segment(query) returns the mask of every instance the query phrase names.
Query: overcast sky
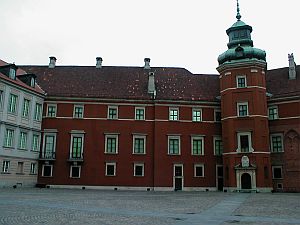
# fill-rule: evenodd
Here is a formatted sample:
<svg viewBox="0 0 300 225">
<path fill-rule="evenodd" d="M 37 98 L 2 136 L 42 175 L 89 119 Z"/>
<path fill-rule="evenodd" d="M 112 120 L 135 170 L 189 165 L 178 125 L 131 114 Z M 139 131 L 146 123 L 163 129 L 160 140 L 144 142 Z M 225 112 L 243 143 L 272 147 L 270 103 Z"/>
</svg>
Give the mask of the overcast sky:
<svg viewBox="0 0 300 225">
<path fill-rule="evenodd" d="M 0 22 L 1 28 L 0 41 L 0 58 L 10 63 L 14 62 L 18 65 L 28 64 L 35 65 L 47 65 L 51 55 L 57 57 L 57 65 L 95 65 L 95 57 L 102 56 L 104 66 L 143 66 L 145 57 L 151 58 L 151 66 L 183 67 L 194 73 L 216 74 L 217 56 L 227 49 L 228 38 L 225 31 L 236 21 L 236 0 L 91 0 L 0 0 Z M 299 0 L 240 0 L 242 20 L 253 27 L 252 37 L 255 47 L 263 49 L 267 52 L 268 69 L 284 67 L 288 66 L 288 53 L 294 53 L 295 61 L 300 63 Z"/>
</svg>

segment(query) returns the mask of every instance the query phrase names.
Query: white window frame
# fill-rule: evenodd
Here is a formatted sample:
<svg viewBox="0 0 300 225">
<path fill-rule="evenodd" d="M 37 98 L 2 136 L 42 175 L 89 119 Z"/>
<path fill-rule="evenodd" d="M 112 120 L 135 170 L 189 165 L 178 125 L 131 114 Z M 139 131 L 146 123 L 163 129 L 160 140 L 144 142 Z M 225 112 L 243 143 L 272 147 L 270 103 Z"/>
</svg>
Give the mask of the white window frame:
<svg viewBox="0 0 300 225">
<path fill-rule="evenodd" d="M 71 165 L 70 168 L 70 178 L 77 179 L 81 178 L 81 166 L 80 165 L 76 165 L 76 166 L 75 165 Z M 73 177 L 72 175 L 72 171 L 74 167 L 76 167 L 80 168 L 79 169 L 79 176 L 77 177 Z"/>
<path fill-rule="evenodd" d="M 214 136 L 213 141 L 214 155 L 217 156 L 222 156 L 222 154 L 220 155 L 216 154 L 216 148 L 215 141 L 221 141 L 223 146 L 222 137 L 218 136 L 219 137 L 215 137 Z"/>
<path fill-rule="evenodd" d="M 242 152 L 241 149 L 241 144 L 240 137 L 243 136 L 248 136 L 249 150 L 248 152 L 253 152 L 254 150 L 252 146 L 252 136 L 251 132 L 238 132 L 237 135 L 237 139 L 238 145 L 237 152 Z M 245 153 L 244 151 L 243 153 Z"/>
<path fill-rule="evenodd" d="M 22 130 L 20 130 L 19 141 L 19 143 L 18 148 L 22 150 L 27 150 L 28 146 L 28 132 L 26 132 Z M 25 146 L 22 146 L 23 143 Z M 23 142 L 24 140 L 24 144 Z M 22 139 L 23 138 L 25 139 Z"/>
<path fill-rule="evenodd" d="M 246 88 L 247 86 L 247 76 L 245 75 L 240 75 L 236 76 L 236 87 L 239 88 Z M 243 87 L 239 86 L 238 81 L 240 78 L 246 79 L 245 80 L 245 86 Z"/>
<path fill-rule="evenodd" d="M 54 138 L 53 149 L 52 153 L 56 153 L 56 147 L 57 133 L 51 132 L 46 132 L 48 133 L 44 133 L 43 137 L 43 141 L 42 152 L 44 154 L 46 154 L 45 150 L 46 151 L 45 147 L 46 149 L 46 137 L 49 136 L 53 136 Z"/>
<path fill-rule="evenodd" d="M 105 176 L 112 176 L 110 177 L 116 176 L 116 162 L 106 162 L 105 165 Z M 112 175 L 108 175 L 107 171 L 108 173 L 108 166 L 114 166 L 114 174 Z"/>
<path fill-rule="evenodd" d="M 30 108 L 31 104 L 31 100 L 27 98 L 24 98 L 23 100 L 22 115 L 23 118 L 27 118 L 28 119 L 30 115 L 30 111 L 31 107 Z M 28 102 L 28 105 L 26 106 L 25 102 Z"/>
<path fill-rule="evenodd" d="M 73 158 L 72 154 L 73 146 L 73 139 L 74 137 L 81 138 L 81 148 L 80 153 L 81 151 L 81 157 L 79 158 L 83 158 L 84 144 L 84 131 L 76 131 L 78 132 L 71 133 L 70 144 L 69 158 L 71 159 Z"/>
<path fill-rule="evenodd" d="M 200 108 L 193 108 L 192 111 L 192 121 L 195 122 L 201 122 L 202 120 L 202 109 Z M 200 120 L 197 120 L 198 117 L 195 117 L 194 112 L 200 112 Z"/>
<path fill-rule="evenodd" d="M 118 112 L 119 114 L 118 106 L 108 106 L 107 115 L 107 119 L 112 120 L 117 120 L 119 117 Z M 110 118 L 110 113 L 109 115 L 110 109 L 115 109 L 116 111 L 116 118 Z"/>
<path fill-rule="evenodd" d="M 181 155 L 181 137 L 176 135 L 168 135 L 168 155 L 176 155 L 174 156 L 178 155 Z M 172 153 L 170 153 L 170 140 L 172 139 L 177 139 L 178 141 L 178 149 L 179 147 L 178 151 L 178 154 Z"/>
<path fill-rule="evenodd" d="M 179 108 L 177 107 L 169 107 L 169 121 L 179 121 Z M 172 115 L 174 114 L 172 113 L 176 111 L 177 113 L 177 118 L 175 119 L 171 117 L 173 117 L 176 115 Z"/>
<path fill-rule="evenodd" d="M 191 155 L 196 156 L 204 156 L 205 152 L 204 147 L 205 145 L 204 140 L 204 136 L 200 136 L 194 135 L 195 136 L 191 136 Z M 193 141 L 195 140 L 201 140 L 201 150 L 202 150 L 201 154 L 194 154 L 193 149 Z"/>
<path fill-rule="evenodd" d="M 120 135 L 116 134 L 105 134 L 105 154 L 118 154 L 118 146 L 119 148 L 118 143 L 119 145 L 118 136 Z M 116 140 L 116 148 L 115 152 L 109 152 L 107 151 L 108 143 L 108 138 L 115 138 Z"/>
<path fill-rule="evenodd" d="M 238 102 L 237 105 L 237 116 L 240 117 L 245 117 L 249 116 L 249 109 L 248 102 Z M 247 110 L 246 115 L 240 115 L 239 107 L 241 106 L 246 106 L 247 108 Z"/>
<path fill-rule="evenodd" d="M 279 119 L 278 106 L 269 106 L 268 109 L 268 119 L 271 120 L 275 120 Z M 276 115 L 274 118 L 270 118 L 270 109 L 276 109 L 277 114 Z"/>
<path fill-rule="evenodd" d="M 145 107 L 135 107 L 135 120 L 145 120 L 146 118 L 146 112 Z M 137 118 L 137 110 L 143 110 L 143 112 L 144 118 L 142 119 Z"/>
<path fill-rule="evenodd" d="M 134 163 L 134 177 L 144 177 L 144 163 Z M 138 166 L 142 166 L 142 175 L 137 175 L 136 172 L 136 167 Z"/>
<path fill-rule="evenodd" d="M 133 143 L 132 141 L 133 145 L 133 149 L 132 153 L 134 154 L 141 155 L 145 155 L 146 153 L 146 136 L 144 135 L 133 135 Z M 142 139 L 144 140 L 144 144 L 143 148 L 144 152 L 143 153 L 135 152 L 135 140 L 138 139 Z"/>
<path fill-rule="evenodd" d="M 14 148 L 15 144 L 15 129 L 9 127 L 5 129 L 4 141 L 3 146 L 6 148 Z M 12 144 L 10 145 L 6 145 L 8 144 L 8 131 L 12 131 L 12 135 L 10 136 L 10 140 L 9 142 Z"/>
<path fill-rule="evenodd" d="M 42 117 L 43 109 L 43 104 L 39 102 L 36 102 L 35 104 L 34 119 L 36 121 L 41 121 Z M 37 106 L 40 106 L 40 112 L 38 109 L 39 107 Z"/>
<path fill-rule="evenodd" d="M 18 104 L 19 96 L 15 93 L 10 93 L 8 101 L 8 106 L 7 111 L 9 114 L 13 114 L 17 115 L 18 111 Z M 12 99 L 13 95 L 15 98 L 15 99 L 13 102 Z"/>
<path fill-rule="evenodd" d="M 204 164 L 200 163 L 196 163 L 198 164 L 194 164 L 194 177 L 197 178 L 202 178 L 206 175 L 205 174 L 204 168 L 205 170 Z M 202 176 L 197 176 L 196 169 L 198 167 L 202 167 Z"/>
<path fill-rule="evenodd" d="M 78 105 L 74 105 L 73 110 L 73 118 L 77 119 L 81 119 L 84 118 L 84 105 L 80 105 L 76 104 Z M 75 109 L 77 108 L 81 108 L 82 110 L 82 115 L 80 116 L 78 116 L 74 113 L 76 112 Z"/>
<path fill-rule="evenodd" d="M 33 132 L 32 139 L 32 143 L 31 150 L 35 152 L 39 152 L 40 150 L 40 134 L 34 133 Z M 34 143 L 35 145 L 35 137 L 37 137 L 37 149 L 34 149 L 35 147 Z"/>
<path fill-rule="evenodd" d="M 14 81 L 16 78 L 16 69 L 11 67 L 9 69 L 9 78 L 13 79 Z"/>
<path fill-rule="evenodd" d="M 47 104 L 47 109 L 46 116 L 51 118 L 55 118 L 57 115 L 57 104 Z M 55 111 L 54 110 L 54 115 L 49 115 L 49 107 L 54 107 Z"/>
<path fill-rule="evenodd" d="M 31 163 L 30 166 L 30 174 L 32 175 L 36 175 L 37 173 L 37 163 Z"/>
<path fill-rule="evenodd" d="M 270 135 L 270 147 L 271 147 L 270 151 L 273 153 L 282 153 L 284 152 L 284 148 L 283 135 L 282 133 L 273 133 L 271 134 Z M 281 139 L 282 151 L 274 151 L 273 143 L 272 138 L 275 137 L 280 137 Z"/>
<path fill-rule="evenodd" d="M 279 180 L 283 179 L 283 167 L 281 166 L 272 166 L 272 179 L 276 179 L 277 180 L 278 179 Z M 274 169 L 278 169 L 279 167 L 281 170 L 281 178 L 275 178 L 274 175 Z"/>
<path fill-rule="evenodd" d="M 5 100 L 4 99 L 4 95 L 5 93 L 3 89 L 0 89 L 0 111 L 4 110 L 3 109 L 3 105 Z"/>
<path fill-rule="evenodd" d="M 44 177 L 53 177 L 53 165 L 45 164 L 43 164 L 42 167 L 42 171 L 41 176 Z M 46 166 L 50 166 L 51 168 L 51 172 L 50 176 L 44 176 L 44 167 Z"/>
<path fill-rule="evenodd" d="M 216 114 L 219 113 L 220 113 L 221 118 L 222 120 L 221 110 L 217 109 L 215 109 L 214 112 L 214 121 L 217 122 L 221 122 L 221 120 L 217 120 L 217 118 Z"/>
<path fill-rule="evenodd" d="M 2 173 L 10 173 L 10 161 L 8 160 L 3 160 L 2 165 Z"/>
</svg>

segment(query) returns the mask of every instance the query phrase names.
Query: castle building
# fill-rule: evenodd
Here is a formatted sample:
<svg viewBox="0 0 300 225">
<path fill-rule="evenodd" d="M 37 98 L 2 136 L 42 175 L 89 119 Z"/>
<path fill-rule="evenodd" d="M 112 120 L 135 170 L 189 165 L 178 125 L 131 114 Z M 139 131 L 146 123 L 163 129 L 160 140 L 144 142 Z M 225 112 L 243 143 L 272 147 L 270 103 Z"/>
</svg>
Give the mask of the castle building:
<svg viewBox="0 0 300 225">
<path fill-rule="evenodd" d="M 0 187 L 34 186 L 37 182 L 38 162 L 40 149 L 41 131 L 42 110 L 45 94 L 43 90 L 35 83 L 36 77 L 34 74 L 28 74 L 14 64 L 9 64 L 0 60 L 0 138 L 0 161 L 1 165 L 0 180 Z"/>
<path fill-rule="evenodd" d="M 218 57 L 218 74 L 193 74 L 184 68 L 151 67 L 149 58 L 145 58 L 143 67 L 121 67 L 103 66 L 101 57 L 96 57 L 96 66 L 56 66 L 56 57 L 50 57 L 49 66 L 21 66 L 25 71 L 36 75 L 37 82 L 47 93 L 44 104 L 42 127 L 42 139 L 39 160 L 38 186 L 84 188 L 148 190 L 239 191 L 300 191 L 300 67 L 295 65 L 293 55 L 289 55 L 289 67 L 267 70 L 266 53 L 262 50 L 253 47 L 253 42 L 251 38 L 252 27 L 242 21 L 238 8 L 236 21 L 226 32 L 229 37 L 228 50 Z"/>
</svg>

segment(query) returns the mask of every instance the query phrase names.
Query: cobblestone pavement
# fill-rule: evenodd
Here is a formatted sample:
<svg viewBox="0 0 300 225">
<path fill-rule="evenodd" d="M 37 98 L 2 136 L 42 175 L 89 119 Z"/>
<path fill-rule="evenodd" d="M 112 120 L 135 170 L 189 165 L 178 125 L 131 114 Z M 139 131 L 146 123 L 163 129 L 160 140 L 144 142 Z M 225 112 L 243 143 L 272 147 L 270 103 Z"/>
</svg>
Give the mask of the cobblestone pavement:
<svg viewBox="0 0 300 225">
<path fill-rule="evenodd" d="M 63 224 L 80 225 L 84 224 L 101 225 L 174 225 L 223 225 L 242 224 L 253 225 L 257 224 L 268 225 L 285 225 L 296 224 L 300 225 L 300 194 L 238 193 L 204 192 L 157 192 L 113 191 L 79 190 L 49 189 L 0 189 L 0 225 L 50 225 Z"/>
</svg>

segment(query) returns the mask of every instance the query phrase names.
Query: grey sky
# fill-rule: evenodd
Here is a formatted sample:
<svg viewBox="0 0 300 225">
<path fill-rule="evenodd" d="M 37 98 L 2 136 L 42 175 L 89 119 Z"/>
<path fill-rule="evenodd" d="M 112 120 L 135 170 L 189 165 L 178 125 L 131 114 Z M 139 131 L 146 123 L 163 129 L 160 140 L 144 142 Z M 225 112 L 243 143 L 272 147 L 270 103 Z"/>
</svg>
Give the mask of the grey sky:
<svg viewBox="0 0 300 225">
<path fill-rule="evenodd" d="M 0 58 L 8 62 L 13 62 L 17 64 L 36 64 L 47 65 L 50 55 L 57 56 L 57 65 L 95 65 L 96 56 L 102 56 L 104 66 L 142 66 L 144 57 L 151 57 L 151 66 L 183 67 L 194 73 L 217 73 L 217 56 L 227 49 L 228 38 L 225 31 L 236 21 L 236 0 L 212 0 L 208 1 L 200 0 L 114 0 L 0 0 L 0 19 L 1 31 Z M 252 37 L 255 47 L 263 49 L 267 52 L 268 69 L 288 66 L 287 54 L 294 52 L 295 62 L 300 61 L 300 37 L 298 11 L 300 4 L 300 0 L 240 0 L 242 20 L 253 27 Z"/>
</svg>

